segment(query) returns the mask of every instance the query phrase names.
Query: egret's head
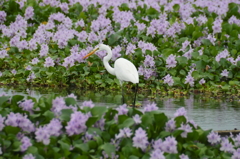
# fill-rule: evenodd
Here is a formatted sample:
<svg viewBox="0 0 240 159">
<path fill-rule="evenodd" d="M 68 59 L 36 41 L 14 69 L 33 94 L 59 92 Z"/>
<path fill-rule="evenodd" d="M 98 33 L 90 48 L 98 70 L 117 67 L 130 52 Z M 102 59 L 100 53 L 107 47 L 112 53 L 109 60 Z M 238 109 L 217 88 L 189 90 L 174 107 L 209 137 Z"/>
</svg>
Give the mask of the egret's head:
<svg viewBox="0 0 240 159">
<path fill-rule="evenodd" d="M 85 56 L 82 58 L 84 59 L 97 52 L 102 50 L 106 50 L 106 49 L 110 48 L 110 47 L 104 44 L 100 44 L 96 46 L 94 50 L 93 50 Z"/>
</svg>

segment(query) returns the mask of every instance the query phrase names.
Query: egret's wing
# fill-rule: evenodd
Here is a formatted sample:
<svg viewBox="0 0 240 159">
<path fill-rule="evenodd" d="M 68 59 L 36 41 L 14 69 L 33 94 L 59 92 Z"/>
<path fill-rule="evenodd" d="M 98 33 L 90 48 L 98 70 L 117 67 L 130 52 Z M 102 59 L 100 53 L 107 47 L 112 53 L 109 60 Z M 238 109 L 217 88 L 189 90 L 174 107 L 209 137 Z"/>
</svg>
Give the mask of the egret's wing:
<svg viewBox="0 0 240 159">
<path fill-rule="evenodd" d="M 119 80 L 124 81 L 129 81 L 133 83 L 139 83 L 139 77 L 138 72 L 136 68 L 133 64 L 133 63 L 123 58 L 120 58 L 116 60 L 114 64 L 114 70 L 116 75 Z"/>
</svg>

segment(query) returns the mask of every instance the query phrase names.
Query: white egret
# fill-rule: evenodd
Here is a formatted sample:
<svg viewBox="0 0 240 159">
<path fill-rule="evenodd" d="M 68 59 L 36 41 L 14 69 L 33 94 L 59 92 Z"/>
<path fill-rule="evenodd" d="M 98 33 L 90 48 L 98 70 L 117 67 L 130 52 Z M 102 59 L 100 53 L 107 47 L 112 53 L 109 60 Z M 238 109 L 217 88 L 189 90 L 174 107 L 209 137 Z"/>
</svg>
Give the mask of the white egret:
<svg viewBox="0 0 240 159">
<path fill-rule="evenodd" d="M 122 88 L 122 99 L 124 104 L 124 99 L 123 86 L 122 86 L 124 81 L 131 82 L 135 84 L 136 84 L 135 90 L 135 94 L 134 98 L 133 107 L 135 107 L 136 97 L 138 87 L 139 79 L 139 75 L 137 70 L 133 63 L 128 60 L 123 58 L 119 58 L 115 61 L 114 66 L 114 68 L 109 65 L 111 64 L 108 63 L 112 56 L 112 52 L 110 47 L 108 45 L 100 44 L 95 48 L 95 49 L 85 56 L 82 58 L 84 59 L 98 51 L 105 50 L 107 51 L 107 55 L 103 58 L 103 63 L 107 71 L 111 74 L 116 76 L 119 80 L 120 84 Z"/>
</svg>

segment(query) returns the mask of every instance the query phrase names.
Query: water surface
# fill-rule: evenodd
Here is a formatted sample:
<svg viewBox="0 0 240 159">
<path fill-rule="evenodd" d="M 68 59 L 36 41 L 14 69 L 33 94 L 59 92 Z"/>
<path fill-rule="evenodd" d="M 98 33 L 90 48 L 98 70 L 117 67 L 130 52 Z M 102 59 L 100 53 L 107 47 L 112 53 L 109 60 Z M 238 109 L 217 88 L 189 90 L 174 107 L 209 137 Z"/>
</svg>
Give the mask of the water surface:
<svg viewBox="0 0 240 159">
<path fill-rule="evenodd" d="M 201 95 L 193 94 L 186 97 L 181 97 L 177 98 L 169 97 L 154 96 L 154 98 L 149 98 L 149 93 L 139 94 L 138 93 L 137 102 L 144 106 L 145 105 L 150 102 L 155 102 L 161 111 L 165 113 L 167 116 L 172 117 L 177 109 L 184 106 L 187 111 L 187 115 L 189 119 L 193 119 L 200 127 L 204 129 L 223 130 L 232 130 L 235 128 L 240 129 L 240 104 L 239 100 L 230 100 L 229 98 L 223 97 L 220 99 L 216 99 L 208 97 Z M 21 87 L 15 88 L 0 88 L 0 93 L 6 92 L 9 95 L 19 94 L 32 96 L 38 99 L 42 96 L 46 96 L 52 93 L 58 94 L 62 96 L 66 96 L 72 93 L 77 96 L 77 98 L 80 103 L 86 100 L 92 100 L 95 105 L 108 106 L 114 106 L 116 107 L 122 104 L 121 96 L 121 92 L 118 90 L 114 91 L 102 90 L 95 91 L 89 90 L 84 90 L 72 88 L 65 89 L 59 88 L 29 88 Z M 127 103 L 131 104 L 133 97 L 133 93 L 127 91 L 125 98 Z"/>
</svg>

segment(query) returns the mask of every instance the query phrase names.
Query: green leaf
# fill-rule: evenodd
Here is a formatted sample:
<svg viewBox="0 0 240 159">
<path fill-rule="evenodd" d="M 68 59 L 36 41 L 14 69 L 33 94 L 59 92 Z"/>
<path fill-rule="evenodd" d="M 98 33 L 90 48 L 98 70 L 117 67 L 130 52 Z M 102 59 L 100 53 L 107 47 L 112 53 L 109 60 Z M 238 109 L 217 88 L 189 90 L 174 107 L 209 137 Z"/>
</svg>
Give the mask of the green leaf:
<svg viewBox="0 0 240 159">
<path fill-rule="evenodd" d="M 188 61 L 186 57 L 182 56 L 178 57 L 176 59 L 178 63 L 182 66 L 186 66 L 188 63 Z"/>
<path fill-rule="evenodd" d="M 62 153 L 63 151 L 66 158 L 69 154 L 70 155 L 71 152 L 69 151 L 70 149 L 70 145 L 60 140 L 60 141 L 57 142 L 60 144 L 62 151 Z"/>
<path fill-rule="evenodd" d="M 2 107 L 2 104 L 7 101 L 8 101 L 10 97 L 8 96 L 1 96 L 0 99 L 0 107 Z"/>
<path fill-rule="evenodd" d="M 24 96 L 20 95 L 14 95 L 11 100 L 11 103 L 16 106 L 18 106 L 18 102 L 19 102 L 24 99 Z"/>
<path fill-rule="evenodd" d="M 107 153 L 110 157 L 113 153 L 114 155 L 116 150 L 115 147 L 115 146 L 109 143 L 104 143 L 106 144 L 103 144 L 100 148 L 106 152 L 104 153 Z"/>
<path fill-rule="evenodd" d="M 102 115 L 107 112 L 107 108 L 106 107 L 96 106 L 92 108 L 91 111 L 92 116 L 96 116 L 100 117 L 104 116 Z"/>
<path fill-rule="evenodd" d="M 35 154 L 38 153 L 38 148 L 34 146 L 30 146 L 29 148 L 28 146 L 27 153 Z"/>
<path fill-rule="evenodd" d="M 163 113 L 159 113 L 161 114 L 154 114 L 154 118 L 157 126 L 161 128 L 164 128 L 167 121 L 168 121 L 168 117 Z"/>
<path fill-rule="evenodd" d="M 55 116 L 53 112 L 49 110 L 48 110 L 42 115 L 44 116 L 49 120 L 53 119 Z"/>
<path fill-rule="evenodd" d="M 21 129 L 18 127 L 9 126 L 5 126 L 4 129 L 7 134 L 15 134 L 15 135 L 20 132 Z"/>
<path fill-rule="evenodd" d="M 93 125 L 97 122 L 99 118 L 97 117 L 89 117 L 86 123 L 87 128 L 88 127 L 91 127 Z"/>
<path fill-rule="evenodd" d="M 70 120 L 71 116 L 72 112 L 73 113 L 72 109 L 63 109 L 62 111 L 61 109 L 61 114 L 60 119 L 64 121 L 68 121 L 67 122 Z"/>
<path fill-rule="evenodd" d="M 77 144 L 73 146 L 77 148 L 78 148 L 82 151 L 84 152 L 88 152 L 89 151 L 89 147 L 87 143 L 83 143 L 81 144 Z"/>
<path fill-rule="evenodd" d="M 71 106 L 73 106 L 77 104 L 76 100 L 75 99 L 71 97 L 67 97 L 66 99 L 65 97 L 65 102 L 67 106 L 73 105 Z"/>
<path fill-rule="evenodd" d="M 120 129 L 127 127 L 132 127 L 130 126 L 134 125 L 135 122 L 134 121 L 132 118 L 129 118 L 127 119 L 121 124 L 119 126 Z"/>
<path fill-rule="evenodd" d="M 180 127 L 182 125 L 180 124 L 185 124 L 187 120 L 186 120 L 185 116 L 179 116 L 174 119 L 176 123 L 176 127 Z"/>
</svg>

